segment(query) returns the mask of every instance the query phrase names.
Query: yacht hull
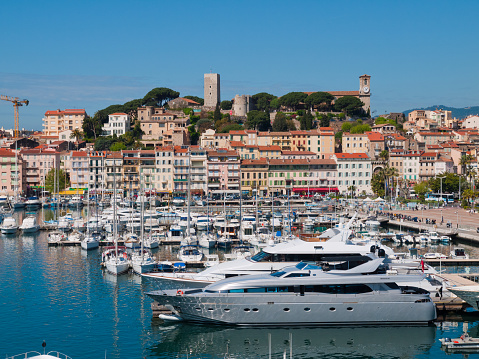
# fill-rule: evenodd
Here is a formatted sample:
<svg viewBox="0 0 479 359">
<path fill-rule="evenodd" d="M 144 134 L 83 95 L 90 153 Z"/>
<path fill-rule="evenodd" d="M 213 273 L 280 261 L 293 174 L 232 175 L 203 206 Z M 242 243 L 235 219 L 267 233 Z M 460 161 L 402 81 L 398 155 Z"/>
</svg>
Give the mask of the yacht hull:
<svg viewBox="0 0 479 359">
<path fill-rule="evenodd" d="M 38 226 L 33 227 L 23 228 L 21 228 L 23 233 L 35 233 L 39 231 L 40 230 L 40 226 L 36 225 Z"/>
<path fill-rule="evenodd" d="M 0 230 L 2 234 L 15 234 L 17 232 L 18 228 L 14 227 L 15 228 L 1 228 Z"/>
<path fill-rule="evenodd" d="M 128 272 L 129 268 L 129 263 L 127 262 L 123 263 L 119 262 L 121 263 L 107 263 L 106 266 L 107 271 L 112 274 L 117 275 L 119 275 Z"/>
<path fill-rule="evenodd" d="M 185 321 L 246 326 L 309 325 L 396 325 L 400 324 L 417 325 L 426 325 L 436 318 L 435 306 L 431 301 L 417 303 L 413 300 L 401 298 L 393 295 L 324 295 L 308 294 L 301 296 L 296 293 L 291 293 L 276 295 L 244 295 L 221 294 L 213 296 L 193 295 L 183 295 L 181 290 L 176 291 L 156 292 L 146 293 L 153 299 L 171 310 Z"/>
<path fill-rule="evenodd" d="M 99 242 L 97 241 L 81 241 L 81 248 L 85 250 L 90 250 L 95 249 L 99 247 Z"/>
</svg>

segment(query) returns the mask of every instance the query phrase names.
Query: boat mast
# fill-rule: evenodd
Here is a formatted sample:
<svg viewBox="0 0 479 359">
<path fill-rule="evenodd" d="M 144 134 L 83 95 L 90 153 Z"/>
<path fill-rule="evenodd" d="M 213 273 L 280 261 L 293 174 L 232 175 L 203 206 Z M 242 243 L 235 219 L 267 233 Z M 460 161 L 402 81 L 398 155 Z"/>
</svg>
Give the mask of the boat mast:
<svg viewBox="0 0 479 359">
<path fill-rule="evenodd" d="M 188 175 L 187 190 L 187 216 L 188 214 L 187 223 L 187 239 L 189 245 L 190 243 L 190 212 L 191 192 L 190 188 L 191 182 L 190 183 L 191 169 L 191 147 L 188 147 L 188 172 L 187 177 Z"/>
<path fill-rule="evenodd" d="M 242 237 L 241 233 L 242 227 L 242 193 L 241 172 L 241 162 L 240 160 L 239 175 L 239 193 L 240 197 L 239 206 L 239 212 L 240 210 L 239 217 L 239 240 L 240 244 L 242 244 Z"/>
<path fill-rule="evenodd" d="M 115 263 L 118 264 L 118 243 L 117 239 L 116 212 L 116 161 L 113 157 L 113 175 L 114 173 L 113 182 L 113 191 L 114 195 L 113 204 L 113 235 L 115 243 Z"/>
<path fill-rule="evenodd" d="M 144 202 L 142 198 L 144 192 L 143 189 L 143 183 L 141 173 L 141 162 L 139 167 L 140 179 L 140 204 L 141 208 L 140 213 L 140 220 L 141 222 L 140 233 L 141 249 L 140 247 L 141 253 L 140 252 L 141 257 L 141 264 L 143 264 L 143 256 L 144 244 L 143 246 L 144 238 Z"/>
</svg>

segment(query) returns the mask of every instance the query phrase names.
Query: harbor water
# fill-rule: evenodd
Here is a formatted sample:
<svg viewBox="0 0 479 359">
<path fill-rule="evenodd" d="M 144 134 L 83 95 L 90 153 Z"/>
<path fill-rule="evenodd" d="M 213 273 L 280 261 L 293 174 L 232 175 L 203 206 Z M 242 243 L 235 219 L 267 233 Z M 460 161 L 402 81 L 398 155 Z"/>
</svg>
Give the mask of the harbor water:
<svg viewBox="0 0 479 359">
<path fill-rule="evenodd" d="M 159 286 L 132 273 L 117 277 L 106 273 L 100 268 L 101 250 L 86 252 L 79 247 L 48 247 L 46 231 L 33 235 L 22 235 L 19 231 L 17 235 L 0 235 L 0 356 L 4 357 L 32 350 L 41 351 L 41 344 L 44 339 L 47 344 L 47 350 L 56 350 L 68 354 L 72 359 L 89 358 L 245 358 L 351 358 L 439 358 L 448 355 L 440 349 L 439 337 L 459 337 L 465 329 L 472 337 L 479 337 L 479 316 L 472 314 L 456 316 L 430 326 L 420 327 L 352 327 L 328 328 L 242 328 L 196 325 L 181 323 L 168 324 L 152 317 L 151 299 L 144 293 Z M 14 215 L 21 217 L 25 215 L 21 212 Z"/>
</svg>

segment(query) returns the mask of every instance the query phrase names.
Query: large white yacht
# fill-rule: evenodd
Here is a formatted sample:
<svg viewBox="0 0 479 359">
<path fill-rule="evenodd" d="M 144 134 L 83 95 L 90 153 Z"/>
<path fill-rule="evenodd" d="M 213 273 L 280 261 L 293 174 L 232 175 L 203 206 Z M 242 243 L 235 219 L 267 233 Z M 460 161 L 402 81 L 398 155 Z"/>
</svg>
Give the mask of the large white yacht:
<svg viewBox="0 0 479 359">
<path fill-rule="evenodd" d="M 297 265 L 270 274 L 250 275 L 225 279 L 201 289 L 154 291 L 147 294 L 160 304 L 165 306 L 173 312 L 173 316 L 182 320 L 210 323 L 254 326 L 277 325 L 302 325 L 413 324 L 426 324 L 436 319 L 436 309 L 428 291 L 420 288 L 419 283 L 424 280 L 425 275 L 402 275 L 386 273 L 378 269 L 384 260 L 370 254 L 369 259 L 362 263 L 349 269 L 342 264 L 338 269 L 334 267 L 327 270 L 317 266 L 301 262 Z"/>
<path fill-rule="evenodd" d="M 0 226 L 0 230 L 2 234 L 12 234 L 16 233 L 19 227 L 18 226 L 15 218 L 13 217 L 5 217 L 2 225 Z"/>
</svg>

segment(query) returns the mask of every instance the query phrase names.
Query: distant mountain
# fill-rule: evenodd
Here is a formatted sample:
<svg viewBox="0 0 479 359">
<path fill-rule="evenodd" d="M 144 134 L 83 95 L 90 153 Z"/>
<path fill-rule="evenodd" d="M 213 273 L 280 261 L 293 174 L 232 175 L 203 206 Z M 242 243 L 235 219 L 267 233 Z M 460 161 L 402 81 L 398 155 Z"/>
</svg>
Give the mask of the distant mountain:
<svg viewBox="0 0 479 359">
<path fill-rule="evenodd" d="M 425 108 L 417 108 L 409 110 L 402 112 L 406 115 L 406 119 L 408 113 L 415 110 L 432 110 L 441 109 L 447 111 L 451 111 L 452 117 L 453 117 L 461 119 L 466 117 L 470 115 L 478 115 L 479 113 L 479 106 L 475 106 L 463 108 L 458 108 L 450 107 L 442 105 L 435 105 Z"/>
</svg>

